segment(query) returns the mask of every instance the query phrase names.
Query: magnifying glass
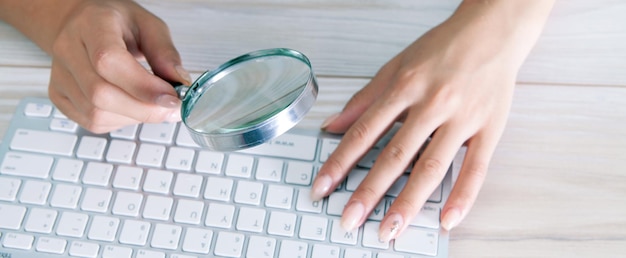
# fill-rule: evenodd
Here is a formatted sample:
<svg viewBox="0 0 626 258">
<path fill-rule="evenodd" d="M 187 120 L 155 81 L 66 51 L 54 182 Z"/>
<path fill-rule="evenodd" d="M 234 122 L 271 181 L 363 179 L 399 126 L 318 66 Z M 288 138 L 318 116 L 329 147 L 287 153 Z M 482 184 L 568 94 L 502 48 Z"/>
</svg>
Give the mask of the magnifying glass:
<svg viewBox="0 0 626 258">
<path fill-rule="evenodd" d="M 255 146 L 268 141 L 284 133 L 300 122 L 313 105 L 317 97 L 318 87 L 309 59 L 303 54 L 291 49 L 278 48 L 255 51 L 235 58 L 223 64 L 214 70 L 205 72 L 190 86 L 179 85 L 174 87 L 182 101 L 181 113 L 182 121 L 197 144 L 208 149 L 218 151 L 235 151 Z"/>
</svg>

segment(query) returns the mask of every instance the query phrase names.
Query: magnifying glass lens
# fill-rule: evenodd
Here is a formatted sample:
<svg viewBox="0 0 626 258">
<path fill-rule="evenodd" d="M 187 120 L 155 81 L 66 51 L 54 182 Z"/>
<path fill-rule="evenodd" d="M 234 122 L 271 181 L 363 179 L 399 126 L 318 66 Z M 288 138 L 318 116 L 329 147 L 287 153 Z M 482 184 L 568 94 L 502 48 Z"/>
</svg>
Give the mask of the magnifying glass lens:
<svg viewBox="0 0 626 258">
<path fill-rule="evenodd" d="M 255 146 L 271 139 L 285 132 L 301 120 L 312 106 L 317 95 L 317 85 L 308 59 L 301 53 L 288 49 L 270 49 L 253 52 L 236 58 L 224 64 L 215 70 L 201 75 L 187 91 L 183 99 L 182 118 L 192 137 L 199 145 L 220 151 L 230 151 Z"/>
<path fill-rule="evenodd" d="M 188 116 L 186 122 L 188 126 L 202 133 L 227 133 L 255 126 L 281 111 L 294 102 L 306 87 L 309 76 L 309 68 L 299 60 L 290 58 L 271 56 L 238 64 L 232 67 L 232 71 L 228 71 L 228 75 L 219 80 L 206 82 L 206 90 L 196 102 Z"/>
</svg>

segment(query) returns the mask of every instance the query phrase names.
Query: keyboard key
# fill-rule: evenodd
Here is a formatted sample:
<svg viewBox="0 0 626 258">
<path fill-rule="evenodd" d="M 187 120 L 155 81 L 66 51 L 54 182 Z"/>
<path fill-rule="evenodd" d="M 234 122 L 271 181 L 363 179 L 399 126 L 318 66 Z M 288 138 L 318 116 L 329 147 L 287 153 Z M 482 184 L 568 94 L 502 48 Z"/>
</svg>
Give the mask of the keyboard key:
<svg viewBox="0 0 626 258">
<path fill-rule="evenodd" d="M 406 252 L 424 255 L 435 256 L 437 255 L 438 239 L 438 233 L 432 231 L 420 229 L 415 227 L 407 227 L 395 240 L 394 248 L 398 251 Z"/>
<path fill-rule="evenodd" d="M 51 232 L 57 217 L 57 211 L 53 210 L 37 208 L 32 208 L 28 216 L 24 229 L 29 232 L 44 233 L 49 233 Z"/>
<path fill-rule="evenodd" d="M 51 120 L 50 125 L 50 129 L 54 131 L 58 131 L 71 133 L 75 132 L 78 128 L 78 124 L 70 120 L 66 119 L 55 118 Z"/>
<path fill-rule="evenodd" d="M 312 258 L 339 258 L 340 250 L 338 246 L 334 246 L 321 244 L 315 244 L 313 247 Z"/>
<path fill-rule="evenodd" d="M 326 138 L 322 140 L 322 146 L 320 154 L 320 162 L 325 162 L 328 158 L 334 151 L 337 147 L 339 145 L 340 141 L 339 139 Z"/>
<path fill-rule="evenodd" d="M 2 245 L 7 248 L 11 248 L 27 250 L 32 248 L 33 240 L 34 242 L 34 237 L 31 235 L 22 234 L 16 233 L 6 233 L 6 234 L 3 239 Z"/>
<path fill-rule="evenodd" d="M 253 157 L 249 156 L 235 154 L 231 154 L 228 158 L 228 162 L 226 166 L 225 173 L 228 176 L 243 178 L 248 178 L 251 176 L 254 159 Z"/>
<path fill-rule="evenodd" d="M 24 115 L 32 117 L 49 117 L 52 112 L 52 105 L 47 104 L 35 103 L 28 103 L 25 108 L 24 111 Z"/>
<path fill-rule="evenodd" d="M 156 167 L 160 167 L 162 162 L 163 157 L 165 152 L 165 146 L 143 143 L 145 144 L 141 144 L 136 158 L 136 164 L 142 166 Z"/>
<path fill-rule="evenodd" d="M 367 250 L 352 248 L 346 248 L 344 255 L 344 258 L 372 258 L 372 252 Z M 401 258 L 405 257 L 403 256 L 401 256 Z"/>
<path fill-rule="evenodd" d="M 16 230 L 21 227 L 22 221 L 26 212 L 26 208 L 25 207 L 7 204 L 0 204 L 0 219 L 0 229 L 9 229 Z"/>
<path fill-rule="evenodd" d="M 205 189 L 204 198 L 206 199 L 222 201 L 229 201 L 231 195 L 233 184 L 233 180 L 228 178 L 213 177 L 207 177 L 207 181 Z"/>
<path fill-rule="evenodd" d="M 0 200 L 3 201 L 7 201 L 11 202 L 15 200 L 20 186 L 21 184 L 21 180 L 13 178 L 4 178 L 0 177 Z"/>
<path fill-rule="evenodd" d="M 272 211 L 270 217 L 268 224 L 267 232 L 272 235 L 285 236 L 290 237 L 294 235 L 297 217 L 296 214 L 284 212 Z"/>
<path fill-rule="evenodd" d="M 78 136 L 69 134 L 54 132 L 39 131 L 24 129 L 17 129 L 9 147 L 14 150 L 18 150 L 48 154 L 56 155 L 71 156 Z"/>
<path fill-rule="evenodd" d="M 78 182 L 79 177 L 80 177 L 83 166 L 83 162 L 79 160 L 63 158 L 60 158 L 57 162 L 53 172 L 52 178 L 55 180 L 69 182 Z"/>
<path fill-rule="evenodd" d="M 235 194 L 234 200 L 236 203 L 240 203 L 254 205 L 259 205 L 260 203 L 264 187 L 262 183 L 246 181 L 238 181 L 237 188 Z"/>
<path fill-rule="evenodd" d="M 188 228 L 186 231 L 183 243 L 182 248 L 185 252 L 189 252 L 203 254 L 208 254 L 212 239 L 213 231 L 207 229 L 193 228 Z"/>
<path fill-rule="evenodd" d="M 219 232 L 217 238 L 214 251 L 216 255 L 228 257 L 241 257 L 244 241 L 244 235 L 239 233 L 227 232 Z"/>
<path fill-rule="evenodd" d="M 269 185 L 268 188 L 265 201 L 265 205 L 268 207 L 286 209 L 291 209 L 293 198 L 294 190 L 292 187 L 280 185 Z"/>
<path fill-rule="evenodd" d="M 120 221 L 118 218 L 116 218 L 105 216 L 94 216 L 92 221 L 88 235 L 88 239 L 110 242 L 114 240 L 116 236 Z"/>
<path fill-rule="evenodd" d="M 328 199 L 327 214 L 331 215 L 340 216 L 343 212 L 345 206 L 350 198 L 352 194 L 351 192 L 335 192 L 330 195 Z"/>
<path fill-rule="evenodd" d="M 362 245 L 365 247 L 369 247 L 379 249 L 389 249 L 389 242 L 380 241 L 378 236 L 380 224 L 379 222 L 366 221 L 363 226 L 363 230 Z"/>
<path fill-rule="evenodd" d="M 315 213 L 321 213 L 322 209 L 322 202 L 320 201 L 313 201 L 310 197 L 311 193 L 310 192 L 310 188 L 301 188 L 299 191 L 296 204 L 296 210 L 301 211 Z"/>
<path fill-rule="evenodd" d="M 179 200 L 177 205 L 176 210 L 174 217 L 174 221 L 179 223 L 192 224 L 198 225 L 201 221 L 201 217 L 203 213 L 204 206 L 204 202 L 191 200 L 183 199 Z"/>
<path fill-rule="evenodd" d="M 112 195 L 112 191 L 104 189 L 94 188 L 86 188 L 81 205 L 81 209 L 85 211 L 90 211 L 103 213 L 107 211 L 109 206 L 110 200 Z"/>
<path fill-rule="evenodd" d="M 256 154 L 264 156 L 271 156 L 279 158 L 287 158 L 312 161 L 314 160 L 317 147 L 317 137 L 286 133 L 268 142 L 255 147 L 239 151 L 240 153 Z"/>
<path fill-rule="evenodd" d="M 307 243 L 297 241 L 289 240 L 283 240 L 281 243 L 279 254 L 279 258 L 303 258 L 307 257 L 308 247 Z"/>
<path fill-rule="evenodd" d="M 36 244 L 36 250 L 39 252 L 49 253 L 56 254 L 63 254 L 65 251 L 67 243 L 67 241 L 62 239 L 49 237 L 39 237 Z"/>
<path fill-rule="evenodd" d="M 72 209 L 76 208 L 82 192 L 82 188 L 76 185 L 58 184 L 53 192 L 50 202 L 50 206 L 54 207 Z"/>
<path fill-rule="evenodd" d="M 144 195 L 140 193 L 129 192 L 125 192 L 120 191 L 117 194 L 115 201 L 113 205 L 112 214 L 119 215 L 135 217 L 138 216 L 139 212 L 143 199 Z"/>
<path fill-rule="evenodd" d="M 56 228 L 56 232 L 59 236 L 63 236 L 76 237 L 78 238 L 83 236 L 85 228 L 87 224 L 88 219 L 88 215 L 83 213 L 67 212 L 63 212 Z"/>
<path fill-rule="evenodd" d="M 331 242 L 336 243 L 348 245 L 353 245 L 353 246 L 357 244 L 358 230 L 358 228 L 354 229 L 350 231 L 346 231 L 340 224 L 340 220 L 338 219 L 333 219 L 332 221 L 331 232 L 330 238 Z"/>
<path fill-rule="evenodd" d="M 176 180 L 173 191 L 174 195 L 187 197 L 196 198 L 199 196 L 201 188 L 203 181 L 203 177 L 197 174 L 177 173 Z"/>
<path fill-rule="evenodd" d="M 172 180 L 173 176 L 172 172 L 160 170 L 150 169 L 147 173 L 145 181 L 143 186 L 143 190 L 147 192 L 158 193 L 163 194 L 167 194 L 169 193 Z"/>
<path fill-rule="evenodd" d="M 262 209 L 247 207 L 241 207 L 238 216 L 237 220 L 236 229 L 240 231 L 256 232 L 259 233 L 264 229 L 264 223 L 266 214 L 266 210 Z"/>
<path fill-rule="evenodd" d="M 73 241 L 70 246 L 69 253 L 71 256 L 92 258 L 96 257 L 99 251 L 100 246 L 98 244 L 82 241 Z"/>
<path fill-rule="evenodd" d="M 221 172 L 222 166 L 224 158 L 224 154 L 216 152 L 204 151 L 199 151 L 198 157 L 195 168 L 197 173 L 220 174 Z"/>
<path fill-rule="evenodd" d="M 106 160 L 109 162 L 121 163 L 126 164 L 130 164 L 134 156 L 134 153 L 136 149 L 136 143 L 129 141 L 119 140 L 113 139 L 111 142 L 107 151 Z"/>
<path fill-rule="evenodd" d="M 161 123 L 157 124 L 143 124 L 138 138 L 142 141 L 167 144 L 171 143 L 173 138 L 174 132 L 176 128 L 176 123 Z"/>
<path fill-rule="evenodd" d="M 145 207 L 144 208 L 143 217 L 148 219 L 152 219 L 165 221 L 169 219 L 173 203 L 173 198 L 151 195 L 150 194 L 147 198 Z"/>
<path fill-rule="evenodd" d="M 134 124 L 136 125 L 130 125 L 110 132 L 110 136 L 113 138 L 117 138 L 131 140 L 135 139 L 135 137 L 138 127 L 138 125 Z"/>
<path fill-rule="evenodd" d="M 180 124 L 179 129 L 176 140 L 176 144 L 180 146 L 198 148 L 200 147 L 192 138 L 188 130 L 184 124 Z"/>
<path fill-rule="evenodd" d="M 290 184 L 301 185 L 310 185 L 313 171 L 313 165 L 310 163 L 292 161 L 287 164 L 287 166 L 285 182 Z"/>
<path fill-rule="evenodd" d="M 409 224 L 413 226 L 424 227 L 434 229 L 439 229 L 440 220 L 439 222 L 440 214 L 440 209 L 432 204 L 426 203 L 419 212 L 416 216 Z"/>
<path fill-rule="evenodd" d="M 210 227 L 225 228 L 230 228 L 232 224 L 235 208 L 234 206 L 225 204 L 215 203 L 209 203 L 207 209 L 206 216 L 205 225 Z"/>
<path fill-rule="evenodd" d="M 165 253 L 161 252 L 146 250 L 139 250 L 135 258 L 165 258 Z"/>
<path fill-rule="evenodd" d="M 90 136 L 83 136 L 79 144 L 76 154 L 77 158 L 96 160 L 101 160 L 103 157 L 104 151 L 107 144 L 107 140 L 103 138 Z"/>
<path fill-rule="evenodd" d="M 6 153 L 0 169 L 1 174 L 20 176 L 35 178 L 47 178 L 54 159 L 53 158 L 39 155 L 13 152 Z"/>
<path fill-rule="evenodd" d="M 113 183 L 113 187 L 122 189 L 135 190 L 139 189 L 140 182 L 141 182 L 143 171 L 141 168 L 136 167 L 122 166 L 118 166 Z"/>
<path fill-rule="evenodd" d="M 86 167 L 83 175 L 82 182 L 88 185 L 107 186 L 113 170 L 113 166 L 110 164 L 101 163 L 97 162 L 89 162 Z"/>
<path fill-rule="evenodd" d="M 134 220 L 125 220 L 120 234 L 119 239 L 120 243 L 139 246 L 144 246 L 147 242 L 148 237 L 150 232 L 151 225 L 149 222 Z"/>
<path fill-rule="evenodd" d="M 165 165 L 166 169 L 185 171 L 191 171 L 192 164 L 195 154 L 194 150 L 185 148 L 171 147 L 169 150 Z"/>
<path fill-rule="evenodd" d="M 325 240 L 328 223 L 328 219 L 322 217 L 318 217 L 307 215 L 303 215 L 301 219 L 299 234 L 299 237 L 305 239 L 316 240 L 321 241 Z"/>
<path fill-rule="evenodd" d="M 43 205 L 46 203 L 51 188 L 51 184 L 47 182 L 39 181 L 28 180 L 24 183 L 19 199 L 21 203 Z"/>
<path fill-rule="evenodd" d="M 260 158 L 258 162 L 257 169 L 256 168 L 255 178 L 259 180 L 269 181 L 276 182 L 280 182 L 282 176 L 283 166 L 284 162 L 282 160 L 265 158 Z"/>
<path fill-rule="evenodd" d="M 102 255 L 102 258 L 131 258 L 132 254 L 132 249 L 127 247 L 117 246 L 112 245 L 108 245 L 104 247 Z"/>
<path fill-rule="evenodd" d="M 156 224 L 155 229 L 153 233 L 151 244 L 152 247 L 157 248 L 172 250 L 177 249 L 182 231 L 182 229 L 180 226 L 158 223 L 160 224 Z"/>
<path fill-rule="evenodd" d="M 246 255 L 247 258 L 270 258 L 274 257 L 274 255 L 276 244 L 276 239 L 271 238 L 267 237 L 257 236 L 251 236 L 248 243 Z"/>
</svg>

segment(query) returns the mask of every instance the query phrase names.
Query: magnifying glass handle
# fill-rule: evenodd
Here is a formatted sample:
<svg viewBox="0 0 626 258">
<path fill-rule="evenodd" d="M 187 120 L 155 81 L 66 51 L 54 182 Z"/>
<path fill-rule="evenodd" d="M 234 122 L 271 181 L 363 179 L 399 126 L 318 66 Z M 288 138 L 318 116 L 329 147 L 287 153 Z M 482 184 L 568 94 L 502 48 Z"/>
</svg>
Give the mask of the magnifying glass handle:
<svg viewBox="0 0 626 258">
<path fill-rule="evenodd" d="M 169 82 L 174 88 L 176 92 L 178 97 L 182 100 L 185 96 L 190 87 L 191 86 L 184 85 L 179 82 Z"/>
</svg>

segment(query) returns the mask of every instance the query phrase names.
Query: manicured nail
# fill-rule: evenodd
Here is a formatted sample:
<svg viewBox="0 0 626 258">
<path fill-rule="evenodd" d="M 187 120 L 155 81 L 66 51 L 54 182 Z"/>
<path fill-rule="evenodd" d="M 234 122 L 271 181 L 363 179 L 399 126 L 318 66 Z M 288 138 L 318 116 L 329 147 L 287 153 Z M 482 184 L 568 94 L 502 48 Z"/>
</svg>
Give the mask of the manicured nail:
<svg viewBox="0 0 626 258">
<path fill-rule="evenodd" d="M 395 238 L 401 229 L 404 222 L 403 218 L 400 214 L 396 213 L 392 213 L 387 215 L 381 225 L 379 233 L 379 240 L 382 242 L 388 242 Z"/>
<path fill-rule="evenodd" d="M 326 127 L 332 123 L 340 114 L 341 113 L 338 113 L 334 114 L 325 119 L 323 123 L 322 123 L 320 127 L 322 130 L 326 129 Z"/>
<path fill-rule="evenodd" d="M 172 111 L 166 120 L 168 122 L 173 123 L 181 121 L 181 115 L 180 110 L 176 110 Z"/>
<path fill-rule="evenodd" d="M 318 175 L 313 184 L 311 191 L 311 199 L 315 201 L 321 200 L 323 198 L 327 195 L 331 187 L 332 183 L 332 179 L 327 175 Z"/>
<path fill-rule="evenodd" d="M 185 80 L 184 82 L 180 82 L 183 83 L 185 85 L 190 85 L 191 83 L 191 77 L 188 71 L 181 66 L 180 65 L 176 65 L 178 66 L 175 66 L 175 69 L 179 75 L 183 80 Z"/>
<path fill-rule="evenodd" d="M 164 94 L 158 97 L 157 96 L 155 103 L 160 106 L 167 108 L 175 108 L 179 106 L 180 105 L 180 101 L 178 98 L 168 94 Z"/>
<path fill-rule="evenodd" d="M 345 231 L 351 231 L 358 227 L 364 215 L 365 211 L 364 205 L 358 201 L 353 201 L 348 204 L 344 209 L 343 214 L 341 220 L 341 225 Z"/>
<path fill-rule="evenodd" d="M 456 226 L 457 226 L 460 221 L 461 217 L 461 212 L 457 209 L 449 209 L 444 215 L 441 222 L 441 226 L 446 230 L 449 231 Z"/>
</svg>

